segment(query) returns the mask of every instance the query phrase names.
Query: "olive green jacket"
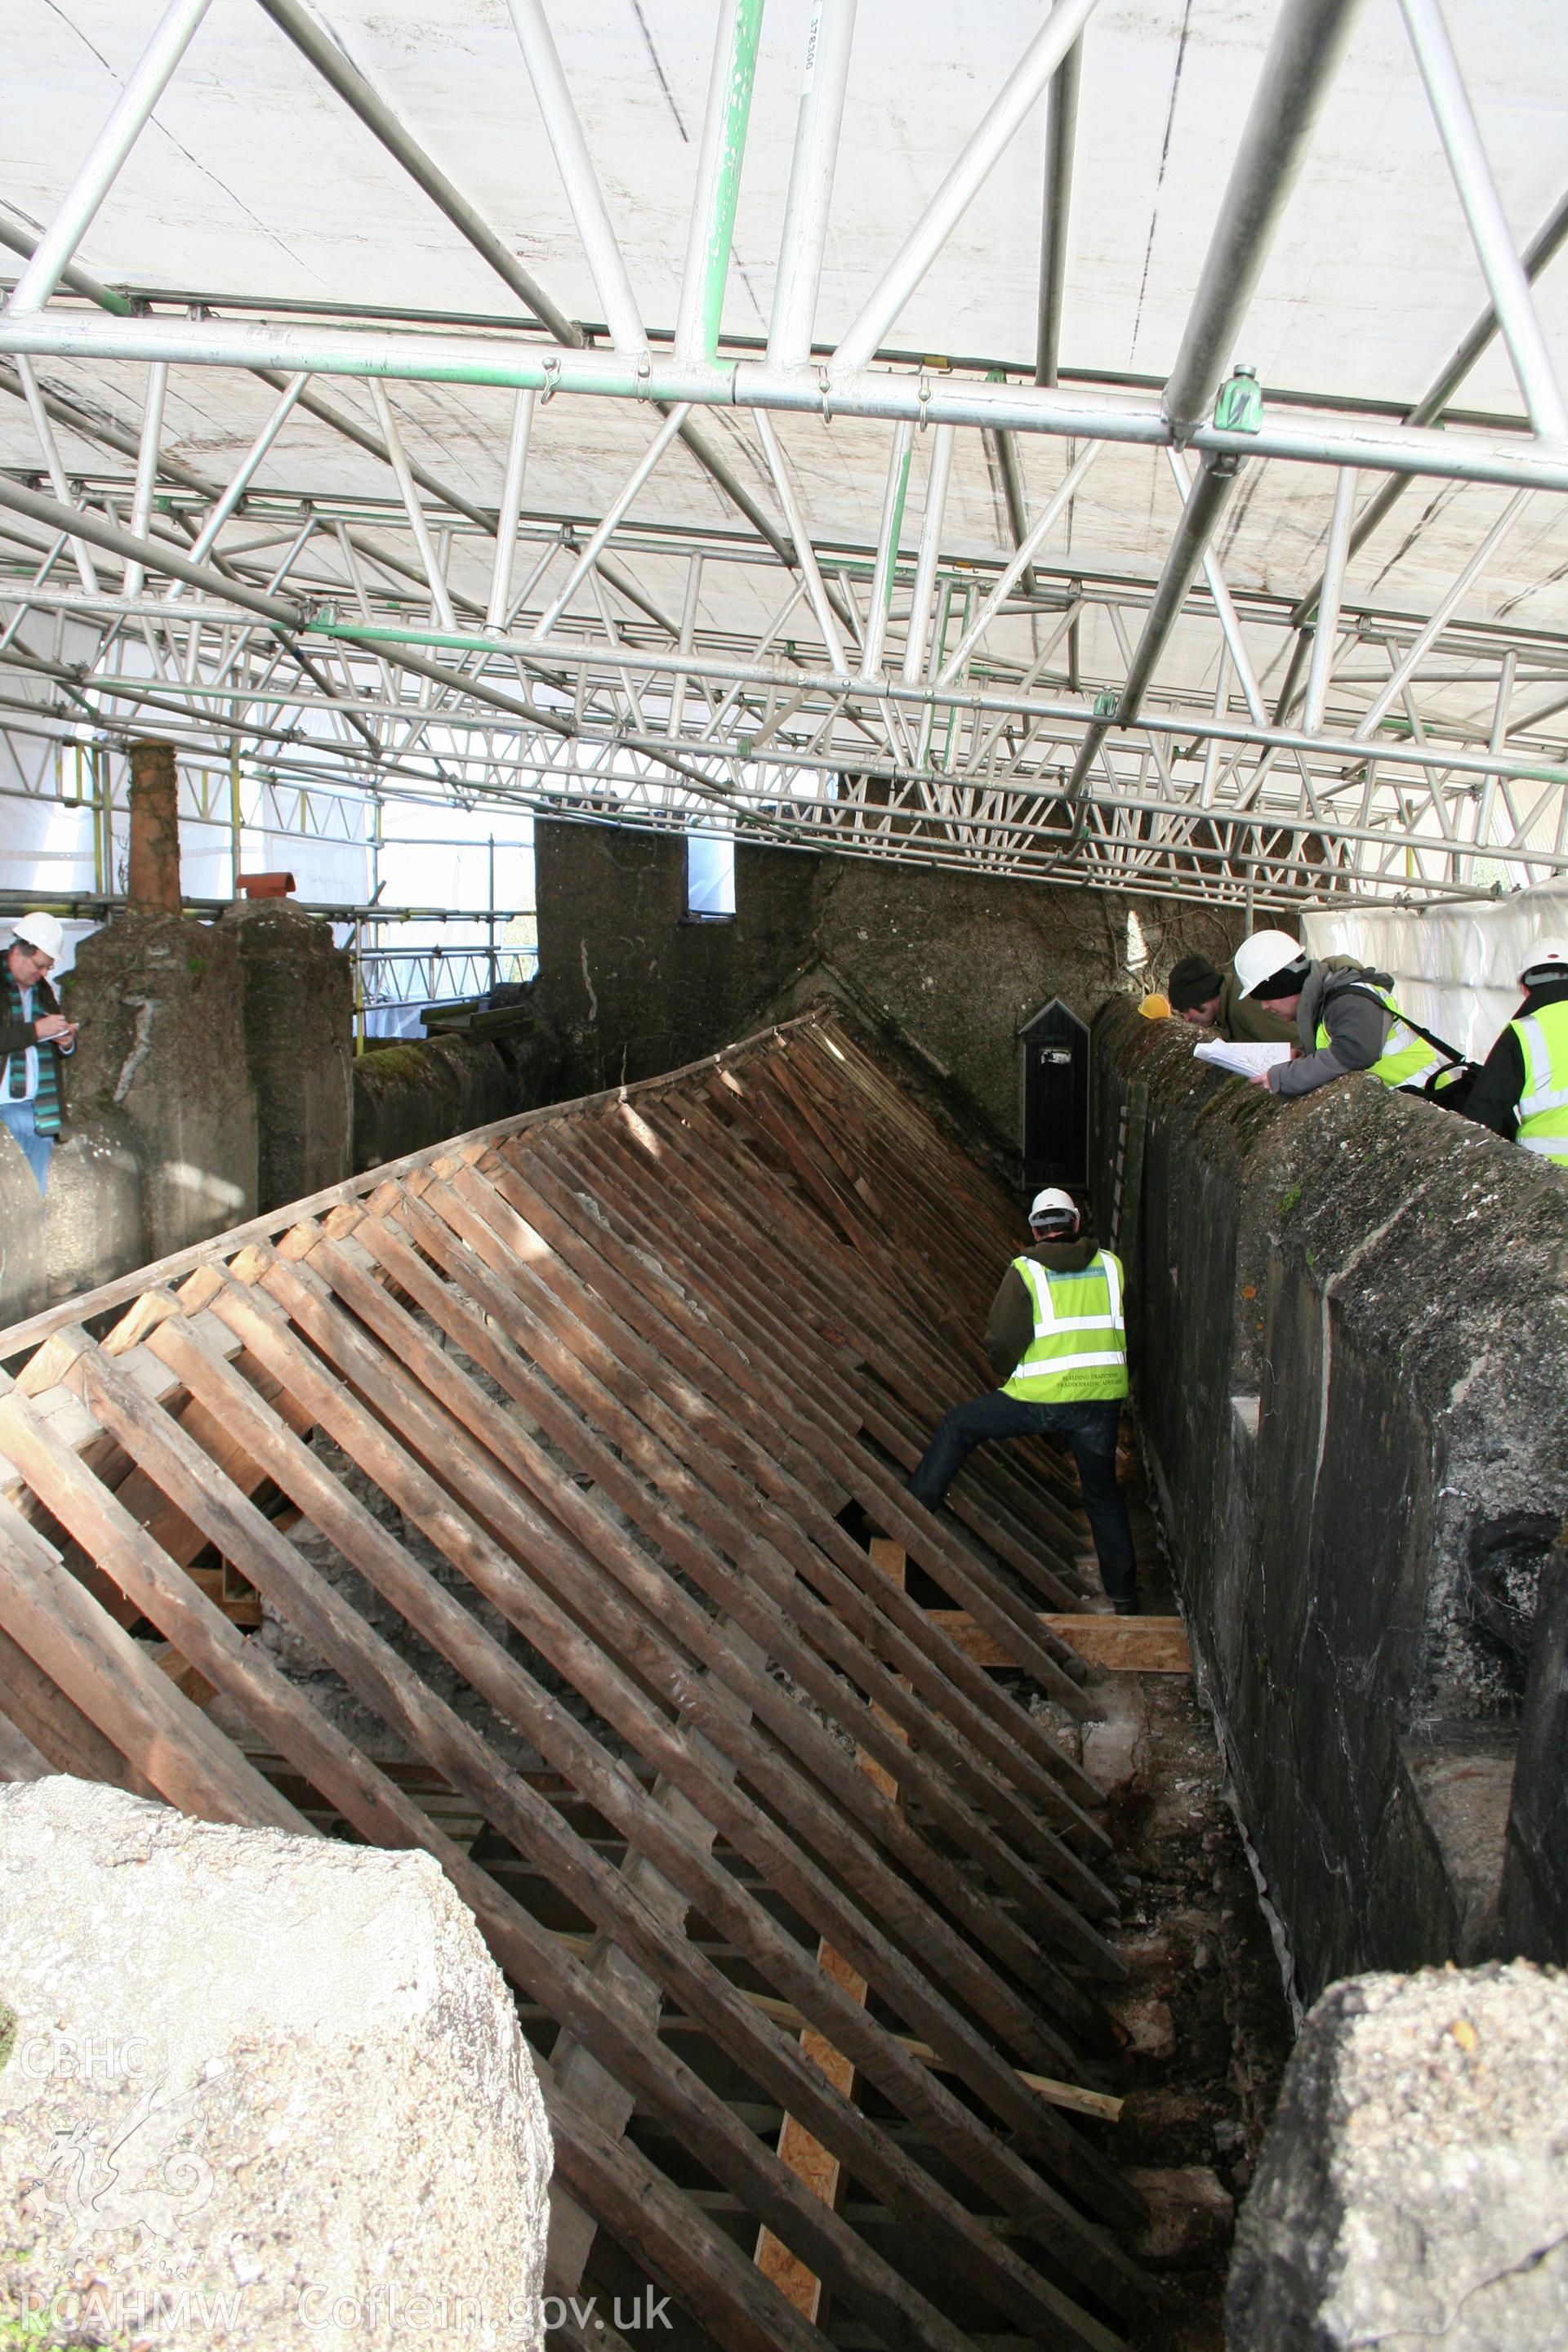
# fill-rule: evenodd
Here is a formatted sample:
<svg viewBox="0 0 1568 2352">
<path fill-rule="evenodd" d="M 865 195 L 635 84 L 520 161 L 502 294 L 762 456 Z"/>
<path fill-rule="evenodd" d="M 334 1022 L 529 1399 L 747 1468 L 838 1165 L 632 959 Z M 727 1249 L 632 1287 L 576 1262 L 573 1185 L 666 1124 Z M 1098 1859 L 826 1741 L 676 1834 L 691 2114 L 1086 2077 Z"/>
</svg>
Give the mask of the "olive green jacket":
<svg viewBox="0 0 1568 2352">
<path fill-rule="evenodd" d="M 1296 1024 L 1280 1017 L 1267 1005 L 1243 995 L 1234 971 L 1227 971 L 1223 979 L 1215 1025 L 1221 1036 L 1230 1042 L 1296 1043 Z"/>
</svg>

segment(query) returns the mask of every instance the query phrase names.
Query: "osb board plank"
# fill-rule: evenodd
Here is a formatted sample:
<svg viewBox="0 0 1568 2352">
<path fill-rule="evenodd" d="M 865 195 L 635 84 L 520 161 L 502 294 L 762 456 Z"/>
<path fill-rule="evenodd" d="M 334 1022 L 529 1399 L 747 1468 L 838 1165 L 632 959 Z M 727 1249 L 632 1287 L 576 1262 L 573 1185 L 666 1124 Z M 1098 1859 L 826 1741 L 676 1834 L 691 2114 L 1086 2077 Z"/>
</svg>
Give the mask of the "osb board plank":
<svg viewBox="0 0 1568 2352">
<path fill-rule="evenodd" d="M 1122 1673 L 1191 1675 L 1193 1668 L 1185 1624 L 1180 1617 L 1125 1617 L 1085 1613 L 1065 1614 L 1040 1612 L 1039 1623 L 1069 1643 L 1087 1662 Z M 1016 1656 L 963 1611 L 934 1610 L 927 1612 L 933 1622 L 977 1664 L 994 1669 L 1016 1665 Z"/>
</svg>

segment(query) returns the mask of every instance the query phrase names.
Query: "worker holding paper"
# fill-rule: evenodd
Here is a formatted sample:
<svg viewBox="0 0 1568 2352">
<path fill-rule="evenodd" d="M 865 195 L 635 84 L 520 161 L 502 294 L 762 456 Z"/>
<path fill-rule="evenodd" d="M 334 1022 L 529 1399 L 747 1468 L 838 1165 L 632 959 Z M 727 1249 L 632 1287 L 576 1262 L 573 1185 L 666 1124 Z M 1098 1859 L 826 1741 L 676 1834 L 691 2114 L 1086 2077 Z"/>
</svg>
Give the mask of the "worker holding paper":
<svg viewBox="0 0 1568 2352">
<path fill-rule="evenodd" d="M 1352 1072 L 1368 1071 L 1394 1090 L 1423 1092 L 1429 1078 L 1463 1062 L 1459 1053 L 1403 1013 L 1393 997 L 1391 976 L 1344 958 L 1310 959 L 1297 941 L 1279 929 L 1254 933 L 1237 951 L 1234 969 L 1245 992 L 1296 1025 L 1299 1043 L 1290 1058 L 1254 1076 L 1251 1082 L 1282 1097 L 1297 1097 Z"/>
<path fill-rule="evenodd" d="M 1181 959 L 1172 970 L 1167 992 L 1174 1014 L 1186 1024 L 1215 1029 L 1221 1038 L 1232 1043 L 1290 1044 L 1295 1036 L 1294 1029 L 1271 1005 L 1247 997 L 1234 970 L 1222 974 L 1203 955 L 1194 954 Z"/>
</svg>

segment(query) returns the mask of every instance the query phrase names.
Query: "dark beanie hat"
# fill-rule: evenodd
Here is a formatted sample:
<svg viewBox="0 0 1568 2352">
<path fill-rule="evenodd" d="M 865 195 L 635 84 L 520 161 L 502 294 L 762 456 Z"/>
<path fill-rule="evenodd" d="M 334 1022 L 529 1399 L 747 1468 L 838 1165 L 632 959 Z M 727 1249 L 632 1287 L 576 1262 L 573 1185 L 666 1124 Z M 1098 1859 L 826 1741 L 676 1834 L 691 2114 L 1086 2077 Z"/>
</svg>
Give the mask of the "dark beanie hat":
<svg viewBox="0 0 1568 2352">
<path fill-rule="evenodd" d="M 1310 960 L 1301 955 L 1255 985 L 1247 993 L 1250 1000 L 1262 1003 L 1300 993 L 1310 967 Z"/>
<path fill-rule="evenodd" d="M 1167 992 L 1173 1011 L 1180 1013 L 1208 1003 L 1219 996 L 1223 985 L 1221 974 L 1201 954 L 1191 954 L 1179 961 L 1171 972 Z"/>
</svg>

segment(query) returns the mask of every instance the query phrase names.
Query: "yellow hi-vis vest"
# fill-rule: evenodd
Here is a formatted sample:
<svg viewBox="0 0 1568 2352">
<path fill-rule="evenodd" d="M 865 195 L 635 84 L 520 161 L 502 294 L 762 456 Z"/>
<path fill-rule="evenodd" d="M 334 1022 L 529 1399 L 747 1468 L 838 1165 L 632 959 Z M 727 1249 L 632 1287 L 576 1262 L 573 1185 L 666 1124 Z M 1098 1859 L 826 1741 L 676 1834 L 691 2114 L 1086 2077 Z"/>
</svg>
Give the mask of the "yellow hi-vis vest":
<svg viewBox="0 0 1568 2352">
<path fill-rule="evenodd" d="M 1020 1401 L 1047 1403 L 1115 1400 L 1128 1395 L 1122 1270 L 1119 1258 L 1102 1249 L 1080 1273 L 1050 1273 L 1036 1260 L 1022 1256 L 1012 1262 L 1032 1297 L 1035 1317 L 1034 1339 L 1003 1391 Z"/>
<path fill-rule="evenodd" d="M 1531 1151 L 1568 1168 L 1568 1001 L 1563 1001 L 1509 1024 L 1521 1043 L 1526 1074 L 1524 1089 L 1519 1103 L 1516 1141 Z"/>
<path fill-rule="evenodd" d="M 1390 992 L 1369 982 L 1356 982 L 1358 992 L 1375 996 L 1394 1017 L 1382 1054 L 1367 1072 L 1391 1088 L 1420 1087 L 1433 1073 L 1453 1066 L 1447 1056 L 1438 1053 L 1406 1024 Z M 1320 1051 L 1331 1043 L 1327 1025 L 1320 1021 L 1314 1043 Z"/>
</svg>

